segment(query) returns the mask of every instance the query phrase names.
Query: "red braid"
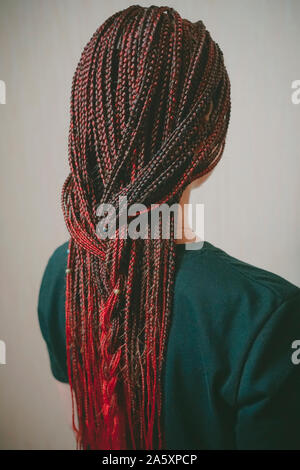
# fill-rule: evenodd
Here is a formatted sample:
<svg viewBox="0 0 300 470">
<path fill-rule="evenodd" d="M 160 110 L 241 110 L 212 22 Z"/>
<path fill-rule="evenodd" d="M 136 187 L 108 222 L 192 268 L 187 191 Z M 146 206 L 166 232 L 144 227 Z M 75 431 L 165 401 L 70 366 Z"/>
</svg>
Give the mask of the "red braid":
<svg viewBox="0 0 300 470">
<path fill-rule="evenodd" d="M 116 238 L 103 239 L 96 235 L 98 205 L 110 202 L 120 212 L 117 205 L 120 196 L 127 196 L 127 204 L 144 203 L 149 216 L 154 205 L 172 204 L 179 201 L 183 191 L 190 182 L 209 171 L 217 164 L 223 152 L 230 115 L 230 85 L 220 48 L 213 40 L 201 21 L 194 23 L 182 18 L 173 8 L 152 6 L 148 8 L 134 5 L 111 16 L 100 26 L 84 49 L 73 79 L 70 113 L 69 152 L 70 173 L 63 187 L 62 202 L 65 219 L 70 235 L 66 291 L 66 331 L 68 370 L 73 402 L 73 413 L 77 409 L 78 425 L 73 421 L 79 449 L 160 449 L 166 447 L 162 425 L 162 373 L 171 318 L 175 272 L 174 218 L 171 212 L 169 240 L 162 238 L 162 220 L 157 227 L 157 238 L 123 239 L 120 235 L 124 227 L 116 229 Z M 204 119 L 212 100 L 214 109 L 208 122 Z"/>
</svg>

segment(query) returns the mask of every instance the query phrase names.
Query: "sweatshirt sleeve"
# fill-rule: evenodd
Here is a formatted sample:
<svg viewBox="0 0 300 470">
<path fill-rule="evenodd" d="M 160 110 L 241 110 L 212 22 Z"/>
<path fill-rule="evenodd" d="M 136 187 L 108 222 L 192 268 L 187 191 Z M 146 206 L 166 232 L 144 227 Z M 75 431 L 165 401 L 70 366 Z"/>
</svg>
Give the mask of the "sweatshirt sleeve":
<svg viewBox="0 0 300 470">
<path fill-rule="evenodd" d="M 300 430 L 299 426 L 300 420 L 300 289 L 282 303 L 267 319 L 252 343 L 242 370 L 239 388 L 237 395 L 237 415 L 235 432 L 237 449 L 300 449 Z"/>
<path fill-rule="evenodd" d="M 67 262 L 67 256 L 68 242 L 56 249 L 50 258 L 45 269 L 40 287 L 38 301 L 38 319 L 41 332 L 47 348 L 52 375 L 59 381 L 67 383 L 68 379 L 65 337 L 65 288 L 66 284 L 65 273 Z"/>
</svg>

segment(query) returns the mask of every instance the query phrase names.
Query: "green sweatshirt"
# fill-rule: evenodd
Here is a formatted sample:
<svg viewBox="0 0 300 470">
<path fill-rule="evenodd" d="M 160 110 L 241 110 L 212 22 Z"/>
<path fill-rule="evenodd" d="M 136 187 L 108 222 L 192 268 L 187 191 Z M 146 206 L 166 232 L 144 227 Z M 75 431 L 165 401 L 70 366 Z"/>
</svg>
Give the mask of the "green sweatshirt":
<svg viewBox="0 0 300 470">
<path fill-rule="evenodd" d="M 163 373 L 163 420 L 166 439 L 166 449 L 300 449 L 300 288 L 275 274 L 237 259 L 209 242 L 194 244 L 194 249 L 187 249 L 185 244 L 176 245 L 176 272 L 174 302 Z M 40 289 L 38 304 L 38 315 L 41 331 L 47 346 L 52 374 L 59 381 L 68 383 L 65 340 L 65 274 L 68 242 L 55 249 L 45 269 Z"/>
</svg>

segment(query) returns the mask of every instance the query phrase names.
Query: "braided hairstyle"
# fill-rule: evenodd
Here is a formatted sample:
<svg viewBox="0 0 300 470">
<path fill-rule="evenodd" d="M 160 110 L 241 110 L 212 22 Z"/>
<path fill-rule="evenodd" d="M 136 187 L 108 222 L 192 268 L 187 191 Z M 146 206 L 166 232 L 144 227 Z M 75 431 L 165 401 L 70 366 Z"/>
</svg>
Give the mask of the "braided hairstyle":
<svg viewBox="0 0 300 470">
<path fill-rule="evenodd" d="M 155 237 L 132 238 L 120 236 L 129 224 L 116 228 L 115 238 L 100 238 L 96 230 L 99 220 L 97 209 L 100 204 L 113 204 L 119 215 L 118 198 L 126 196 L 128 206 L 142 202 L 150 215 L 153 208 L 178 202 L 187 185 L 212 169 L 222 156 L 230 115 L 230 84 L 220 48 L 213 40 L 202 21 L 192 22 L 182 18 L 173 8 L 167 7 L 132 5 L 108 18 L 96 31 L 84 49 L 73 78 L 70 109 L 69 154 L 70 173 L 63 186 L 62 205 L 66 224 L 70 234 L 68 262 L 66 273 L 66 335 L 68 371 L 72 397 L 73 425 L 77 440 L 77 449 L 162 449 L 166 447 L 162 425 L 162 375 L 172 308 L 175 267 L 175 231 L 174 214 L 170 215 L 170 238 L 162 238 L 162 223 L 160 219 Z M 213 108 L 209 120 L 204 119 L 212 102 Z"/>
</svg>

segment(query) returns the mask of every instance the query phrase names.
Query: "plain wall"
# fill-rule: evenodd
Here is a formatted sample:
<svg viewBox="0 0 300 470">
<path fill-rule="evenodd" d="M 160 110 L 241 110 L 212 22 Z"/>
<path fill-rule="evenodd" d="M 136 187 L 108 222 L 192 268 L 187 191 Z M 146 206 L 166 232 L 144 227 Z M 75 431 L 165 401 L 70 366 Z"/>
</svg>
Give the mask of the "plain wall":
<svg viewBox="0 0 300 470">
<path fill-rule="evenodd" d="M 0 449 L 74 449 L 73 436 L 67 425 L 50 370 L 47 351 L 39 329 L 36 306 L 41 277 L 48 258 L 57 246 L 68 239 L 60 205 L 61 187 L 68 173 L 67 146 L 71 81 L 82 50 L 98 26 L 109 16 L 135 2 L 87 0 L 0 0 L 0 79 L 5 81 L 7 90 L 6 104 L 0 106 L 1 207 L 1 295 L 0 340 L 5 340 L 7 351 L 7 365 L 0 365 Z M 185 0 L 153 3 L 175 7 L 182 16 L 194 21 L 201 19 L 223 50 L 232 88 L 232 113 L 225 152 L 214 172 L 202 187 L 192 192 L 192 201 L 205 203 L 205 238 L 234 256 L 280 275 L 300 286 L 299 151 L 300 106 L 291 102 L 291 82 L 299 79 L 300 5 L 299 0 Z M 137 3 L 149 7 L 153 2 L 142 1 Z"/>
</svg>

